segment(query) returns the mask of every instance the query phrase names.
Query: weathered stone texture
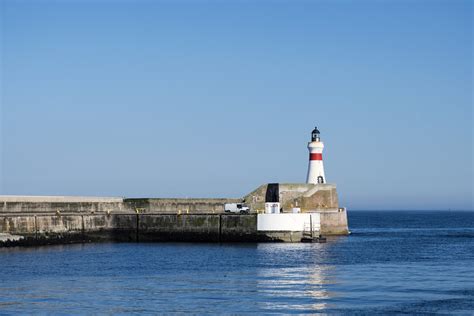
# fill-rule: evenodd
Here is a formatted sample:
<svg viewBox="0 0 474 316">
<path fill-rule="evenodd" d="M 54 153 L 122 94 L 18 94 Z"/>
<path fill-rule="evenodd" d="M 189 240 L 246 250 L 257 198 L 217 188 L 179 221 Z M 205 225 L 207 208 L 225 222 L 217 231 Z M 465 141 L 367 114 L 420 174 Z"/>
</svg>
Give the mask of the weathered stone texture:
<svg viewBox="0 0 474 316">
<path fill-rule="evenodd" d="M 332 210 L 339 208 L 336 186 L 331 184 L 279 184 L 279 198 L 283 212 L 291 212 L 293 207 L 299 207 L 302 212 Z M 246 203 L 250 205 L 252 209 L 256 210 L 263 211 L 265 207 L 265 196 L 268 185 L 266 184 L 261 186 L 244 197 Z"/>
<path fill-rule="evenodd" d="M 36 233 L 57 233 L 78 232 L 82 232 L 82 220 L 81 216 L 75 215 L 55 216 L 45 215 L 36 216 Z"/>
<path fill-rule="evenodd" d="M 257 227 L 257 215 L 240 215 L 224 214 L 220 216 L 220 228 L 221 234 L 220 241 L 257 241 L 262 239 L 258 237 Z"/>
<path fill-rule="evenodd" d="M 0 233 L 22 236 L 21 245 L 70 242 L 84 242 L 98 240 L 126 241 L 295 241 L 299 235 L 293 232 L 273 234 L 258 232 L 256 211 L 264 211 L 265 197 L 268 185 L 264 184 L 241 199 L 137 199 L 69 197 L 28 197 L 0 196 Z M 328 184 L 279 184 L 279 198 L 284 212 L 291 212 L 293 207 L 299 207 L 302 212 L 321 212 L 321 232 L 326 235 L 348 234 L 347 215 L 344 209 L 339 209 L 336 186 Z M 254 214 L 244 215 L 224 213 L 224 204 L 242 202 L 244 199 Z"/>
<path fill-rule="evenodd" d="M 0 216 L 0 233 L 21 234 L 35 234 L 36 230 L 35 221 L 35 216 Z"/>
<path fill-rule="evenodd" d="M 321 219 L 321 233 L 324 235 L 345 235 L 349 234 L 348 226 L 347 211 L 344 209 L 338 209 L 337 211 L 323 212 L 320 213 Z"/>
<path fill-rule="evenodd" d="M 175 214 L 182 213 L 180 214 L 199 213 L 220 213 L 224 212 L 224 204 L 229 203 L 237 203 L 243 201 L 240 199 L 208 199 L 188 198 L 190 199 L 182 198 L 162 198 L 156 199 L 125 199 L 123 203 L 127 204 L 129 209 L 132 209 L 141 213 L 170 213 Z"/>
</svg>

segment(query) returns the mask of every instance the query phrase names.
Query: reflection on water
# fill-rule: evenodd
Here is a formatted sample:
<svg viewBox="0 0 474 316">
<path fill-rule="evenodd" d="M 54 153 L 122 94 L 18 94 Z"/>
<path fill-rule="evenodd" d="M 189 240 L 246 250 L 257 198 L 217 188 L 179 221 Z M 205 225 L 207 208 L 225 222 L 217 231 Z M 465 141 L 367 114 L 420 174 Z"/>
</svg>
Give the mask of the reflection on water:
<svg viewBox="0 0 474 316">
<path fill-rule="evenodd" d="M 414 213 L 406 212 L 374 213 L 350 213 L 351 237 L 329 238 L 327 244 L 211 244 L 164 243 L 148 244 L 95 244 L 13 249 L 0 249 L 0 314 L 40 313 L 44 314 L 97 313 L 189 313 L 202 314 L 225 313 L 229 314 L 258 313 L 388 314 L 441 313 L 473 314 L 474 308 L 474 213 Z"/>
<path fill-rule="evenodd" d="M 328 278 L 330 275 L 330 266 L 320 266 L 312 268 L 297 268 L 271 269 L 259 270 L 258 283 L 258 292 L 265 296 L 269 296 L 277 302 L 273 304 L 262 304 L 263 309 L 278 310 L 322 310 L 326 308 L 328 299 L 332 296 L 325 285 L 329 283 Z M 298 303 L 306 299 L 310 300 L 307 305 Z M 288 302 L 295 302 L 289 305 Z"/>
<path fill-rule="evenodd" d="M 269 299 L 260 304 L 261 310 L 276 311 L 316 311 L 325 310 L 327 306 L 327 301 L 334 295 L 328 291 L 327 285 L 335 283 L 334 276 L 332 272 L 335 268 L 328 265 L 314 265 L 291 267 L 268 267 L 264 264 L 263 267 L 257 270 L 257 278 L 258 282 L 257 286 L 259 295 Z M 288 245 L 276 245 L 260 244 L 258 248 L 258 252 L 260 260 L 264 261 L 280 255 L 285 251 L 294 251 L 296 254 L 306 248 L 311 247 L 311 256 L 317 256 L 324 262 L 327 251 L 324 245 L 318 244 L 310 245 L 306 244 Z"/>
</svg>

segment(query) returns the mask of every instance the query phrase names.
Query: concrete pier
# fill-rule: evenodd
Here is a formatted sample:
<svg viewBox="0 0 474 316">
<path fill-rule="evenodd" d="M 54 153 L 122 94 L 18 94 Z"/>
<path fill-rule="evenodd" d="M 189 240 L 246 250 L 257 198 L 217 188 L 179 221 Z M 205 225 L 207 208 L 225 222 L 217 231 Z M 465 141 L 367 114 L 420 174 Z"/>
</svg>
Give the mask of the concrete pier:
<svg viewBox="0 0 474 316">
<path fill-rule="evenodd" d="M 182 241 L 243 242 L 275 241 L 298 242 L 304 230 L 301 223 L 287 230 L 269 231 L 258 229 L 258 213 L 262 213 L 265 201 L 265 196 L 268 185 L 263 185 L 241 199 L 147 199 L 80 197 L 40 197 L 0 196 L 0 246 L 31 245 L 102 241 Z M 298 206 L 303 213 L 300 217 L 305 217 L 304 213 L 318 214 L 320 222 L 320 233 L 327 235 L 344 235 L 348 233 L 347 215 L 345 209 L 339 208 L 335 186 L 324 184 L 280 184 L 279 198 L 283 212 L 290 213 L 293 207 Z M 246 202 L 251 208 L 251 214 L 232 214 L 224 213 L 224 203 Z"/>
</svg>

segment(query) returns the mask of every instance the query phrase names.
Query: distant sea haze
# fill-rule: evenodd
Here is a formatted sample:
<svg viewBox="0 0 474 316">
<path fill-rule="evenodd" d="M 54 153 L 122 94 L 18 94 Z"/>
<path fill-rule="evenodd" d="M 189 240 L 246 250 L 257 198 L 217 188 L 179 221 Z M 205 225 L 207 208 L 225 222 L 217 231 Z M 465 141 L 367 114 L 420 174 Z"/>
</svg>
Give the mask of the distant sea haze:
<svg viewBox="0 0 474 316">
<path fill-rule="evenodd" d="M 37 313 L 43 314 L 96 313 L 196 313 L 200 314 L 283 313 L 293 314 L 310 313 L 379 315 L 394 314 L 448 314 L 473 315 L 474 308 L 474 212 L 406 211 L 376 212 L 358 211 L 349 213 L 350 236 L 332 237 L 324 244 L 278 243 L 238 243 L 234 244 L 202 243 L 131 243 L 70 245 L 15 249 L 0 249 L 2 280 L 0 284 L 0 314 L 14 314 Z"/>
</svg>

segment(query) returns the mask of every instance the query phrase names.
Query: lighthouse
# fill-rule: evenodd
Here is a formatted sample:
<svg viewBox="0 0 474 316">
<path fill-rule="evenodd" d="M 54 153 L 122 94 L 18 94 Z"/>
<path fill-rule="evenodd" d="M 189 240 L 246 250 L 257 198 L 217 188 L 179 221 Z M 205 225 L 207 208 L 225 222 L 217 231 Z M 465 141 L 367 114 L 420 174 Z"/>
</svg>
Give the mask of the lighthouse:
<svg viewBox="0 0 474 316">
<path fill-rule="evenodd" d="M 311 135 L 311 142 L 308 143 L 309 157 L 309 161 L 307 177 L 307 183 L 310 184 L 326 183 L 326 181 L 322 157 L 322 153 L 324 148 L 324 145 L 320 138 L 320 133 L 316 126 Z"/>
</svg>

